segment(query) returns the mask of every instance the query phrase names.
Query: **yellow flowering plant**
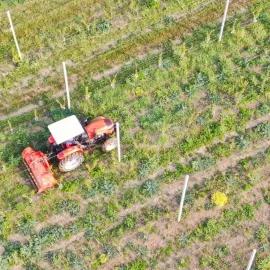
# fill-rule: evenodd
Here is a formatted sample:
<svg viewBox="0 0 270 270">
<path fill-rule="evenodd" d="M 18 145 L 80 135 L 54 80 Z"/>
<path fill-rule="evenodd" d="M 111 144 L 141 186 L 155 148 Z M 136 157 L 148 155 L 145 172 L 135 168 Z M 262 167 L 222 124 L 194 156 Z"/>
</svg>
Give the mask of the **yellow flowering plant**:
<svg viewBox="0 0 270 270">
<path fill-rule="evenodd" d="M 216 205 L 220 206 L 224 206 L 228 201 L 228 199 L 226 195 L 227 194 L 225 194 L 221 192 L 216 192 L 212 194 L 211 198 L 211 202 Z"/>
</svg>

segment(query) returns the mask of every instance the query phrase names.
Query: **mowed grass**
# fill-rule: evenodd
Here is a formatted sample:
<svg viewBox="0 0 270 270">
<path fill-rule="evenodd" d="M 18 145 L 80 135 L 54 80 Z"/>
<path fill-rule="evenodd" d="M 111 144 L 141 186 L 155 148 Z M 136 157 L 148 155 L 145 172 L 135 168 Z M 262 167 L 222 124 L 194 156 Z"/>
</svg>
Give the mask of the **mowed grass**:
<svg viewBox="0 0 270 270">
<path fill-rule="evenodd" d="M 1 192 L 0 205 L 2 214 L 0 224 L 2 254 L 0 262 L 1 269 L 9 269 L 13 266 L 20 266 L 26 269 L 111 269 L 136 269 L 193 268 L 236 269 L 245 268 L 247 260 L 242 260 L 254 247 L 258 248 L 255 265 L 256 269 L 267 269 L 269 261 L 269 185 L 266 180 L 269 175 L 269 146 L 270 128 L 268 115 L 270 111 L 269 94 L 269 71 L 267 46 L 269 42 L 269 8 L 260 10 L 257 23 L 252 23 L 252 13 L 248 12 L 227 24 L 226 30 L 234 33 L 225 36 L 221 43 L 213 42 L 213 34 L 218 32 L 218 25 L 202 26 L 194 31 L 193 35 L 184 37 L 182 44 L 174 46 L 168 41 L 160 54 L 151 58 L 149 62 L 138 61 L 109 80 L 94 82 L 88 75 L 72 95 L 72 113 L 60 108 L 59 103 L 65 105 L 63 99 L 49 106 L 44 116 L 40 110 L 27 116 L 10 119 L 9 124 L 5 121 L 1 130 Z M 20 155 L 23 148 L 29 145 L 44 151 L 48 133 L 46 125 L 73 113 L 93 118 L 100 115 L 111 117 L 121 123 L 123 162 L 118 164 L 116 152 L 105 154 L 98 150 L 87 157 L 84 165 L 77 171 L 61 175 L 55 167 L 55 173 L 62 185 L 40 196 L 35 195 L 31 186 L 27 184 L 27 175 L 21 163 Z M 191 174 L 183 219 L 184 227 L 176 222 L 180 188 L 185 174 Z M 224 192 L 228 198 L 228 204 L 222 209 L 212 204 L 211 195 L 217 191 Z M 227 239 L 234 239 L 236 232 L 249 243 L 240 250 Z M 203 252 L 194 252 L 194 248 Z"/>
</svg>

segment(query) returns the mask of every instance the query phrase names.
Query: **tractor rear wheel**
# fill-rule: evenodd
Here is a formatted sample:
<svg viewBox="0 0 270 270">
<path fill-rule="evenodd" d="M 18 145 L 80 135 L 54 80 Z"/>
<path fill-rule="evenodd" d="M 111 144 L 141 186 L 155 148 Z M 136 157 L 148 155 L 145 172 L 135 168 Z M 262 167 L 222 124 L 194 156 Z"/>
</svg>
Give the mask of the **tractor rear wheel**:
<svg viewBox="0 0 270 270">
<path fill-rule="evenodd" d="M 117 148 L 117 138 L 110 138 L 108 139 L 104 142 L 102 146 L 102 150 L 105 152 L 108 152 L 116 148 Z"/>
<path fill-rule="evenodd" d="M 59 162 L 59 170 L 63 172 L 66 172 L 74 170 L 79 167 L 82 163 L 84 159 L 83 153 L 79 152 L 75 152 L 63 159 Z"/>
</svg>

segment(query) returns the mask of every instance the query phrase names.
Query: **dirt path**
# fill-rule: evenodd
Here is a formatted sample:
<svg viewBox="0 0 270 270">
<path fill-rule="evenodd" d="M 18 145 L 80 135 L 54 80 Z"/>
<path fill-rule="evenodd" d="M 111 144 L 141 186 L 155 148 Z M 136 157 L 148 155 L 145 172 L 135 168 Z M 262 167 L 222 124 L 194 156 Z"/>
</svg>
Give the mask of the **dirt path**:
<svg viewBox="0 0 270 270">
<path fill-rule="evenodd" d="M 247 231 L 254 233 L 256 227 L 257 229 L 262 222 L 259 217 L 263 216 L 270 219 L 270 208 L 266 203 L 256 214 L 255 220 L 246 222 L 242 222 L 238 227 L 231 230 L 231 228 L 220 233 L 213 239 L 211 239 L 211 245 L 209 245 L 209 242 L 203 242 L 197 241 L 187 248 L 176 250 L 165 263 L 159 262 L 156 269 L 176 269 L 175 262 L 179 259 L 184 257 L 188 257 L 191 259 L 190 262 L 189 269 L 201 269 L 199 262 L 199 258 L 208 255 L 206 251 L 214 247 L 226 246 L 230 249 L 231 253 L 227 258 L 225 257 L 225 261 L 232 263 L 231 268 L 226 269 L 242 270 L 247 264 L 249 258 L 253 248 L 257 248 L 260 246 L 254 242 L 254 234 L 247 233 Z M 237 263 L 235 261 L 235 257 L 241 257 L 241 261 Z M 212 268 L 202 268 L 205 269 L 214 269 Z M 213 251 L 211 249 L 210 255 Z M 216 218 L 219 215 L 215 215 Z"/>
<path fill-rule="evenodd" d="M 137 239 L 137 232 L 131 234 L 118 241 L 119 241 L 123 247 L 127 242 L 132 241 L 136 245 L 142 245 L 148 248 L 148 250 L 152 252 L 154 257 L 154 250 L 164 247 L 169 240 L 175 242 L 175 238 L 182 233 L 193 231 L 200 223 L 208 218 L 215 218 L 219 216 L 223 209 L 221 208 L 216 208 L 212 210 L 202 210 L 199 212 L 193 212 L 186 218 L 182 220 L 180 224 L 177 221 L 170 218 L 161 218 L 158 222 L 156 221 L 146 225 L 147 228 L 154 224 L 157 229 L 157 233 L 149 235 L 149 238 L 143 243 Z M 178 250 L 174 250 L 174 254 L 169 257 L 164 264 L 160 260 L 158 266 L 154 269 L 176 269 L 174 263 L 176 259 L 187 256 L 191 257 L 191 253 L 193 259 L 190 264 L 195 268 L 188 268 L 191 269 L 197 269 L 198 265 L 198 260 L 194 259 L 202 255 L 203 248 L 207 246 L 207 242 L 195 241 L 192 245 L 184 249 L 179 248 Z M 261 192 L 262 188 L 270 187 L 268 181 L 262 181 L 257 186 L 251 189 L 241 201 L 243 203 L 249 203 L 257 201 L 264 198 Z M 270 206 L 265 203 L 263 207 L 256 213 L 256 217 L 262 217 L 259 219 L 254 218 L 254 221 L 247 221 L 241 222 L 241 225 L 245 224 L 250 227 L 252 222 L 256 223 L 267 222 L 270 216 Z M 136 258 L 136 254 L 128 254 L 124 257 L 120 255 L 109 261 L 109 265 L 104 265 L 103 269 L 114 269 L 115 266 L 128 263 Z M 234 249 L 238 250 L 238 243 L 236 243 L 230 238 L 221 236 L 230 234 L 230 230 L 226 230 L 215 237 L 216 241 L 213 242 L 221 246 L 221 242 L 230 242 Z M 178 206 L 174 206 L 175 210 L 177 210 Z M 196 209 L 196 206 L 192 207 Z M 139 229 L 143 231 L 143 228 Z"/>
<path fill-rule="evenodd" d="M 190 174 L 189 188 L 191 188 L 196 184 L 200 184 L 206 178 L 208 179 L 212 177 L 219 171 L 226 171 L 230 167 L 235 167 L 240 160 L 245 158 L 251 156 L 255 155 L 256 153 L 265 151 L 270 145 L 270 140 L 263 140 L 259 144 L 251 146 L 243 152 L 239 154 L 235 153 L 231 156 L 229 158 L 225 158 L 218 161 L 215 166 L 210 168 L 196 173 Z M 125 209 L 118 214 L 122 219 L 130 213 L 137 212 L 143 208 L 143 207 L 148 206 L 156 205 L 160 202 L 165 202 L 169 203 L 171 200 L 171 198 L 174 198 L 181 192 L 182 184 L 177 181 L 172 184 L 166 184 L 162 187 L 161 191 L 162 193 L 157 196 L 144 200 L 144 204 L 138 203 L 134 204 L 132 207 Z M 183 182 L 184 178 L 183 176 L 180 182 Z"/>
<path fill-rule="evenodd" d="M 250 155 L 252 155 L 258 151 L 262 151 L 266 149 L 270 144 L 270 140 L 263 140 L 254 145 L 249 146 L 243 153 L 239 151 L 239 155 L 232 154 L 233 156 L 219 160 L 215 166 L 200 172 L 192 174 L 190 175 L 195 179 L 195 183 L 199 178 L 210 177 L 214 174 L 219 170 L 221 171 L 226 169 L 230 166 L 234 166 L 239 160 L 244 158 Z M 130 179 L 125 182 L 121 191 L 120 190 L 115 192 L 114 195 L 116 197 L 121 194 L 123 190 L 137 187 L 141 185 L 143 181 L 136 179 Z M 263 122 L 270 120 L 270 114 L 259 117 L 259 118 L 251 120 L 247 123 L 246 129 L 252 128 Z M 165 170 L 169 170 L 173 171 L 175 169 L 170 163 L 167 167 L 159 169 L 150 175 L 147 176 L 146 179 L 154 179 L 158 177 L 163 175 Z M 206 150 L 206 145 L 197 150 L 192 153 L 192 157 L 185 158 L 181 158 L 181 163 L 186 164 L 199 153 L 200 154 L 205 154 Z M 177 182 L 173 184 L 168 184 L 162 187 L 162 191 L 170 193 L 174 190 L 178 190 L 181 185 Z M 233 131 L 233 132 L 226 133 L 223 139 L 218 139 L 214 140 L 211 144 L 212 145 L 219 142 L 225 142 L 227 138 L 238 136 L 238 133 Z M 119 214 L 123 217 L 134 211 L 134 209 L 126 209 Z M 156 197 L 145 201 L 146 206 L 162 198 Z M 81 171 L 77 177 L 81 177 L 85 176 L 89 171 L 85 172 Z M 100 197 L 98 197 L 93 200 L 93 199 L 86 200 L 85 203 L 96 201 L 100 200 Z M 135 208 L 141 208 L 144 206 L 139 203 L 132 206 Z"/>
<path fill-rule="evenodd" d="M 270 140 L 264 140 L 256 144 L 250 146 L 243 152 L 232 153 L 232 156 L 219 160 L 216 165 L 208 169 L 195 173 L 191 174 L 191 179 L 190 184 L 193 186 L 191 183 L 197 183 L 202 182 L 203 178 L 207 178 L 211 177 L 218 171 L 222 171 L 226 169 L 231 166 L 235 166 L 239 160 L 251 155 L 259 151 L 265 150 L 270 144 Z M 154 205 L 161 200 L 169 198 L 173 195 L 178 194 L 182 186 L 180 182 L 176 181 L 172 184 L 164 184 L 161 189 L 163 193 L 150 199 L 145 199 L 143 204 L 139 203 L 134 204 L 131 208 L 126 209 L 122 210 L 119 214 L 120 219 L 119 222 L 125 218 L 129 214 L 135 211 L 139 211 L 139 210 L 147 205 Z M 125 182 L 122 189 L 118 190 L 114 193 L 114 197 L 117 198 L 122 194 L 123 190 L 126 190 L 140 186 L 142 183 L 142 181 L 137 179 L 131 180 Z M 83 214 L 87 207 L 89 202 L 93 202 L 97 201 L 104 200 L 104 195 L 99 195 L 94 198 L 84 199 L 78 197 L 74 197 L 74 199 L 78 199 L 82 202 L 80 206 Z M 266 115 L 249 121 L 247 125 L 246 129 L 252 128 L 261 123 L 270 120 L 270 115 Z M 164 168 L 161 168 L 145 178 L 150 179 L 154 179 L 163 175 L 165 170 L 173 171 L 175 168 L 171 164 Z M 213 143 L 223 142 L 230 137 L 233 137 L 239 135 L 235 132 L 228 132 L 222 140 L 218 139 Z M 72 175 L 72 179 L 84 177 L 89 174 L 87 170 L 81 170 L 83 171 L 76 172 L 76 176 Z M 206 147 L 204 146 L 199 149 L 193 153 L 193 157 L 200 153 L 200 154 L 206 152 Z M 193 158 L 191 157 L 185 159 L 183 158 L 181 159 L 181 163 L 186 164 Z M 110 226 L 111 227 L 115 226 L 115 223 Z M 68 181 L 68 176 L 65 180 Z M 46 224 L 40 225 L 41 227 L 45 225 Z"/>
<path fill-rule="evenodd" d="M 213 243 L 211 240 L 211 246 L 218 246 L 225 245 L 230 247 L 231 251 L 235 251 L 236 252 L 231 254 L 237 254 L 237 251 L 247 255 L 248 259 L 249 253 L 243 251 L 248 250 L 250 253 L 250 244 L 247 239 L 246 234 L 247 229 L 254 231 L 254 228 L 259 226 L 261 223 L 267 224 L 270 217 L 270 207 L 266 202 L 255 214 L 254 220 L 248 221 L 244 221 L 239 225 L 237 225 L 238 230 L 232 231 L 230 230 L 231 228 L 220 233 L 215 237 Z M 197 241 L 190 247 L 186 248 L 182 251 L 182 250 L 177 251 L 174 255 L 170 257 L 166 263 L 172 266 L 177 258 L 187 256 L 191 254 L 193 258 L 198 258 L 203 255 L 202 250 L 210 243 Z M 246 193 L 250 196 L 246 196 L 242 203 L 253 203 L 260 200 L 263 200 L 263 195 L 261 191 L 262 187 L 263 188 L 269 187 L 269 183 L 262 181 L 261 183 Z M 190 267 L 199 268 L 198 260 L 193 260 Z M 160 268 L 157 269 L 163 269 L 164 264 L 159 262 Z M 214 217 L 218 216 L 216 212 Z M 235 231 L 237 231 L 237 235 L 235 235 Z M 171 237 L 171 230 L 169 234 Z"/>
<path fill-rule="evenodd" d="M 206 170 L 191 174 L 190 175 L 189 188 L 192 188 L 196 184 L 201 184 L 204 179 L 208 179 L 214 176 L 218 171 L 222 172 L 226 170 L 231 167 L 235 167 L 240 160 L 254 155 L 259 152 L 265 151 L 270 145 L 270 141 L 262 141 L 256 147 L 252 146 L 248 148 L 245 152 L 221 160 L 217 162 L 216 166 Z M 171 200 L 171 198 L 174 198 L 181 193 L 182 185 L 178 182 L 171 184 L 167 184 L 161 188 L 162 194 L 148 199 L 144 201 L 144 204 L 139 204 L 141 203 L 134 204 L 131 208 L 125 209 L 118 214 L 123 218 L 123 217 L 131 213 L 139 210 L 147 205 L 148 206 L 155 205 L 161 202 L 169 203 Z M 181 179 L 182 181 L 185 179 Z"/>
<path fill-rule="evenodd" d="M 205 177 L 209 178 L 215 174 L 218 170 L 223 171 L 227 170 L 227 168 L 235 166 L 240 159 L 256 154 L 259 151 L 264 151 L 270 144 L 270 143 L 261 142 L 259 145 L 251 147 L 241 154 L 220 161 L 216 167 L 199 173 L 191 174 L 190 179 L 191 179 L 189 187 L 191 187 L 195 184 L 200 184 Z M 144 206 L 158 205 L 159 202 L 166 203 L 170 205 L 172 201 L 179 193 L 179 182 L 163 187 L 162 190 L 163 194 L 156 196 L 145 201 L 144 204 L 135 204 L 130 209 L 126 209 L 119 213 L 119 216 L 121 220 L 128 214 L 132 212 L 139 212 Z M 173 222 L 170 218 L 170 225 L 168 228 L 166 223 L 162 217 L 162 221 L 158 223 L 158 229 L 162 236 L 151 236 L 146 244 L 150 248 L 157 248 L 163 244 L 164 244 L 163 237 L 170 237 L 172 231 L 179 229 L 179 225 L 177 222 Z M 186 229 L 192 229 L 197 224 L 198 224 L 206 218 L 212 216 L 214 214 L 218 215 L 222 209 L 214 209 L 216 210 L 209 211 L 195 212 L 189 215 L 188 219 L 184 219 L 185 225 L 181 228 Z M 60 242 L 52 246 L 49 250 L 58 250 L 59 247 L 64 248 L 72 244 L 72 240 L 68 239 Z M 119 245 L 123 246 L 127 242 L 136 238 L 137 232 L 135 232 L 118 240 Z M 110 268 L 106 265 L 104 269 L 113 269 L 112 265 L 120 264 L 118 256 L 117 259 L 110 261 Z M 77 241 L 84 236 L 81 232 L 72 236 L 73 241 Z M 178 207 L 175 203 L 170 213 L 171 218 L 174 216 Z M 127 259 L 119 255 L 124 263 Z M 153 221 L 152 225 L 157 225 L 157 223 Z M 151 222 L 147 227 L 151 226 Z M 117 225 L 115 222 L 113 226 Z M 259 188 L 260 186 L 255 187 Z"/>
<path fill-rule="evenodd" d="M 60 214 L 54 215 L 48 218 L 46 221 L 39 223 L 38 224 L 35 228 L 35 232 L 37 233 L 42 229 L 48 226 L 57 225 L 63 226 L 67 224 L 75 221 L 76 219 L 76 217 L 73 217 L 68 213 L 65 212 Z"/>
<path fill-rule="evenodd" d="M 269 141 L 266 140 L 257 145 L 249 147 L 246 151 L 237 156 L 233 157 L 226 158 L 219 161 L 216 166 L 206 170 L 191 175 L 193 183 L 203 179 L 205 177 L 210 177 L 216 173 L 216 171 L 225 169 L 229 166 L 234 166 L 240 159 L 252 154 L 256 152 L 258 148 L 265 149 L 269 145 Z M 169 198 L 174 195 L 178 193 L 181 188 L 181 184 L 177 181 L 173 184 L 165 184 L 162 188 L 163 194 L 150 199 L 146 199 L 143 204 L 139 203 L 133 205 L 131 208 L 122 210 L 119 214 L 120 219 L 119 223 L 123 219 L 129 214 L 135 211 L 139 211 L 146 205 L 154 205 L 160 201 Z M 75 220 L 75 219 L 67 214 L 67 216 L 58 215 L 50 217 L 50 219 L 42 223 L 37 226 L 37 231 L 48 225 L 56 224 L 60 222 L 64 224 L 68 223 Z M 256 119 L 250 120 L 247 125 L 247 128 L 251 128 L 257 125 L 270 119 L 270 115 L 265 115 Z M 165 168 L 161 168 L 146 178 L 150 179 L 154 179 L 162 175 L 165 170 L 174 170 L 174 166 L 170 165 Z M 83 202 L 81 205 L 82 214 L 85 210 L 89 202 L 99 201 L 104 196 L 98 196 L 93 200 L 92 198 L 84 201 L 81 197 L 76 198 Z M 125 189 L 136 187 L 143 182 L 137 180 L 129 180 L 125 185 Z M 231 136 L 236 136 L 238 133 L 232 132 L 226 134 L 223 140 L 217 140 L 219 141 L 223 141 Z M 89 171 L 83 171 L 76 175 L 76 177 L 84 177 Z M 194 155 L 202 152 L 203 147 L 195 151 Z M 115 193 L 116 197 L 120 195 L 121 191 Z M 187 159 L 183 159 L 183 163 L 187 163 Z M 25 179 L 22 179 L 22 182 L 25 183 Z M 112 224 L 111 227 L 116 225 Z"/>
</svg>

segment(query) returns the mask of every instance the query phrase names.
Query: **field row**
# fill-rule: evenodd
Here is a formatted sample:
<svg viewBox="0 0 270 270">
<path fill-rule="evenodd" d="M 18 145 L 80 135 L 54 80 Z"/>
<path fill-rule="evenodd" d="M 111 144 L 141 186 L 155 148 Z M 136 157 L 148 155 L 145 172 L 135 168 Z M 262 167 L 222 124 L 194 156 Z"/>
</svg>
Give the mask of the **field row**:
<svg viewBox="0 0 270 270">
<path fill-rule="evenodd" d="M 102 233 L 107 226 L 119 215 L 117 204 L 112 202 L 105 203 L 105 210 L 103 203 L 96 204 L 89 203 L 86 212 L 84 216 L 62 228 L 54 225 L 50 228 L 44 228 L 40 230 L 36 237 L 32 238 L 27 246 L 23 247 L 14 247 L 15 251 L 20 249 L 19 256 L 23 256 L 26 261 L 31 258 L 27 254 L 33 257 L 39 258 L 42 254 L 42 250 L 48 245 L 54 245 L 61 239 L 71 237 L 70 233 L 77 234 L 86 228 L 85 236 L 86 240 L 96 240 L 102 248 L 104 240 L 108 246 L 108 239 L 112 239 L 112 248 L 116 242 L 124 244 L 129 242 L 116 241 L 116 239 L 124 237 L 124 235 L 135 228 L 142 228 L 137 232 L 133 233 L 134 237 L 141 231 L 144 233 L 148 222 L 152 222 L 165 216 L 175 218 L 175 212 L 177 208 L 177 203 L 169 204 L 164 201 L 156 206 L 145 207 L 139 215 L 133 213 L 125 217 L 123 221 L 113 228 L 105 233 Z M 267 164 L 269 160 L 269 148 L 264 154 L 260 154 L 252 158 L 248 158 L 241 160 L 235 168 L 231 168 L 226 174 L 218 173 L 209 179 L 205 179 L 203 183 L 195 185 L 189 192 L 186 199 L 187 208 L 185 212 L 185 220 L 188 214 L 194 212 L 194 207 L 198 210 L 198 206 L 195 202 L 204 198 L 204 205 L 205 209 L 212 209 L 213 205 L 208 200 L 209 196 L 209 192 L 212 193 L 216 190 L 225 190 L 228 197 L 235 203 L 240 193 L 251 189 L 253 185 L 256 185 L 264 180 L 263 175 L 254 172 Z M 212 221 L 208 221 L 191 232 L 192 239 L 187 238 L 188 244 L 192 240 L 194 241 L 193 237 L 203 237 L 207 239 L 207 232 L 211 238 L 223 228 L 222 222 L 228 223 L 222 220 L 215 224 L 213 217 Z M 79 209 L 74 200 L 64 200 L 54 205 L 63 211 L 67 211 L 73 216 L 78 216 Z M 234 210 L 225 210 L 226 213 L 225 218 L 229 218 L 233 225 L 237 224 L 237 220 L 241 221 L 246 216 L 250 215 L 248 211 L 255 211 L 246 207 L 242 210 L 245 211 L 242 218 L 241 212 Z M 27 233 L 31 232 L 34 225 L 32 219 L 29 217 L 16 224 L 21 224 L 19 228 L 23 233 Z M 96 265 L 104 264 L 106 262 L 100 261 L 102 253 L 96 255 L 97 260 Z M 253 176 L 248 178 L 253 181 L 251 187 L 246 187 L 250 184 L 246 181 L 246 177 L 251 174 Z M 218 229 L 208 231 L 207 227 L 215 225 Z M 159 252 L 155 252 L 156 258 L 163 259 Z M 203 232 L 198 235 L 201 226 L 206 226 Z M 171 242 L 169 249 L 172 251 L 174 245 Z M 43 237 L 42 242 L 37 241 L 37 238 Z M 90 246 L 95 247 L 96 245 L 91 241 Z M 172 199 L 172 193 L 167 199 Z M 53 246 L 48 249 L 54 251 Z M 243 180 L 243 185 L 238 182 Z M 149 193 L 148 197 L 155 194 Z M 128 236 L 126 240 L 130 240 L 130 236 Z M 43 242 L 45 246 L 39 246 Z M 237 205 L 242 202 L 238 200 Z M 165 251 L 161 253 L 167 255 Z M 168 209 L 172 206 L 172 210 Z M 55 256 L 58 256 L 56 252 Z"/>
<path fill-rule="evenodd" d="M 236 65 L 240 67 L 238 68 L 246 68 L 246 70 L 249 74 L 254 75 L 258 78 L 258 74 L 255 71 L 256 66 L 260 64 L 264 65 L 264 61 L 266 61 L 263 51 L 259 51 L 258 55 L 252 56 L 248 63 L 246 63 L 242 62 L 241 57 L 235 58 Z M 106 85 L 108 81 L 104 80 L 101 82 L 94 83 L 93 81 L 90 81 L 90 85 L 86 87 L 81 86 L 78 90 L 84 90 L 74 94 L 74 99 L 79 98 L 83 96 L 86 97 L 90 94 L 96 89 L 98 89 L 103 85 L 101 84 Z M 188 69 L 183 70 L 182 67 L 179 71 L 180 71 L 180 76 L 184 76 L 184 79 L 185 78 L 190 75 L 187 74 L 192 74 L 192 72 L 187 72 Z M 254 31 L 257 27 L 257 31 L 261 30 L 259 25 L 252 25 L 246 35 L 249 35 L 249 33 L 254 33 Z M 128 75 L 130 76 L 136 72 L 134 65 L 127 67 L 127 71 L 132 74 Z M 248 98 L 252 98 L 256 97 L 252 91 L 252 89 L 247 89 L 246 93 L 247 92 L 249 92 Z M 123 83 L 122 80 L 121 73 L 118 78 L 117 76 L 116 83 L 117 85 Z M 175 46 L 174 50 L 178 50 L 175 53 L 175 57 L 177 58 L 180 56 L 176 55 L 182 52 L 178 52 L 179 48 Z M 227 71 L 230 67 L 231 65 L 235 65 L 235 63 L 228 62 L 227 66 L 226 67 Z M 238 46 L 235 46 L 234 50 L 232 50 L 232 54 L 238 52 Z M 50 95 L 46 95 L 44 96 L 45 100 L 44 100 L 46 103 L 51 96 Z M 142 65 L 144 66 L 147 65 L 147 60 L 146 62 L 143 61 L 138 63 Z M 230 87 L 236 83 L 233 81 L 226 87 Z M 192 90 L 197 87 L 198 83 L 194 82 L 197 83 L 190 90 L 186 89 L 189 91 Z M 123 71 L 123 79 L 127 75 L 125 71 Z M 264 79 L 263 77 L 264 84 L 268 83 L 267 82 L 267 77 Z M 8 102 L 5 97 L 4 99 L 2 100 L 6 102 L 7 105 Z M 224 48 L 230 44 L 225 44 L 223 48 L 221 49 L 226 49 Z M 33 113 L 32 113 L 27 117 L 32 117 L 33 119 Z M 89 84 L 87 81 L 82 84 Z M 193 53 L 191 52 L 186 54 L 190 55 Z M 220 84 L 220 79 L 216 82 Z M 230 75 L 231 76 L 233 74 L 226 74 L 226 76 Z M 136 77 L 139 73 L 135 73 Z M 178 69 L 173 73 L 177 72 L 178 73 Z M 116 87 L 115 91 L 119 90 Z M 205 49 L 204 49 L 206 54 L 207 50 Z M 156 57 L 156 62 L 158 62 L 158 60 Z M 203 63 L 209 65 L 209 61 L 208 63 Z M 91 104 L 91 106 L 95 105 L 96 104 Z M 210 46 L 213 48 L 216 46 Z M 193 59 L 197 59 L 194 56 Z M 187 62 L 191 63 L 191 60 Z M 149 87 L 147 84 L 145 87 Z M 111 87 L 105 87 L 108 89 Z M 242 96 L 245 93 L 241 93 Z M 253 31 L 249 32 L 251 29 Z M 212 76 L 214 75 L 210 74 L 212 78 Z M 192 69 L 192 66 L 189 68 Z M 267 70 L 264 71 L 267 73 Z M 164 62 L 166 61 L 164 58 Z M 180 78 L 182 77 L 177 76 Z M 90 93 L 86 93 L 89 92 L 90 90 Z M 253 86 L 256 87 L 256 85 Z M 237 42 L 237 37 L 236 40 Z M 254 60 L 251 59 L 253 58 Z M 140 68 L 139 66 L 138 69 Z M 15 101 L 16 103 L 16 98 Z M 3 107 L 4 109 L 4 104 Z M 39 111 L 38 114 L 39 116 Z"/>
<path fill-rule="evenodd" d="M 149 33 L 145 33 L 145 38 L 135 35 L 134 38 L 130 39 L 113 49 L 101 54 L 97 57 L 78 65 L 70 66 L 69 71 L 72 86 L 76 87 L 77 82 L 81 80 L 86 74 L 99 72 L 101 66 L 103 70 L 108 68 L 113 64 L 117 64 L 122 63 L 137 55 L 143 50 L 148 47 L 148 43 L 152 46 L 160 44 L 169 38 L 179 37 L 179 35 L 187 32 L 195 27 L 194 23 L 197 24 L 205 22 L 209 19 L 210 10 L 216 17 L 219 14 L 217 5 L 212 4 L 207 7 L 203 8 L 202 11 L 186 19 L 181 19 L 181 23 L 170 24 L 166 27 L 166 31 L 162 28 L 161 28 Z M 4 97 L 5 103 L 3 106 L 7 113 L 8 108 L 19 107 L 29 103 L 31 99 L 35 101 L 37 86 L 41 89 L 45 89 L 48 93 L 46 95 L 42 95 L 41 100 L 46 101 L 46 96 L 53 94 L 57 88 L 63 89 L 62 76 L 62 72 L 59 66 L 60 61 L 54 59 L 58 63 L 55 69 L 40 70 L 47 76 L 37 74 L 38 70 L 43 66 L 39 64 L 38 67 L 34 64 L 33 68 L 28 69 L 25 64 L 20 67 L 16 68 L 15 72 L 3 78 L 4 82 L 3 87 L 6 89 L 13 85 L 8 82 L 12 82 L 16 81 L 15 77 L 22 76 L 30 73 L 38 75 L 37 77 L 27 78 L 24 83 L 22 83 L 15 87 L 21 89 L 18 91 L 13 89 L 13 94 Z M 80 45 L 79 55 L 85 58 Z M 237 8 L 237 5 L 243 4 L 237 2 L 231 8 Z M 51 92 L 47 90 L 52 89 L 50 88 L 55 89 Z M 36 100 L 36 101 L 40 100 L 40 95 Z M 89 48 L 86 49 L 87 53 L 89 53 Z M 24 97 L 27 99 L 23 103 Z M 73 46 L 71 51 L 74 52 Z M 59 55 L 63 56 L 63 52 Z M 111 62 L 107 62 L 109 58 Z M 183 22 L 186 20 L 187 24 Z M 126 54 L 127 50 L 129 55 Z M 22 89 L 26 86 L 25 90 Z"/>
<path fill-rule="evenodd" d="M 125 67 L 118 74 L 107 79 L 96 81 L 82 71 L 80 86 L 72 94 L 72 111 L 65 110 L 66 102 L 61 96 L 52 102 L 49 94 L 44 100 L 44 106 L 26 114 L 1 122 L 0 143 L 1 190 L 0 195 L 0 240 L 0 269 L 19 267 L 29 269 L 88 269 L 89 265 L 94 269 L 177 269 L 187 268 L 236 269 L 244 268 L 252 249 L 258 248 L 255 265 L 258 270 L 264 270 L 269 262 L 269 201 L 269 167 L 270 109 L 267 53 L 269 18 L 267 8 L 261 10 L 257 23 L 250 24 L 251 14 L 243 13 L 236 22 L 234 17 L 225 28 L 236 32 L 225 36 L 221 43 L 212 42 L 220 26 L 203 25 L 184 38 L 179 46 L 167 41 L 161 52 Z M 35 195 L 21 161 L 21 151 L 28 145 L 38 150 L 46 151 L 47 125 L 74 113 L 81 119 L 85 116 L 92 118 L 103 115 L 120 122 L 123 159 L 119 164 L 115 152 L 105 154 L 98 150 L 89 155 L 85 155 L 85 161 L 79 170 L 61 175 L 55 163 L 53 169 L 60 186 L 40 195 Z M 182 221 L 177 224 L 177 215 L 184 174 L 191 174 Z M 217 207 L 211 196 L 216 192 L 222 192 L 228 200 L 225 206 Z"/>
</svg>

